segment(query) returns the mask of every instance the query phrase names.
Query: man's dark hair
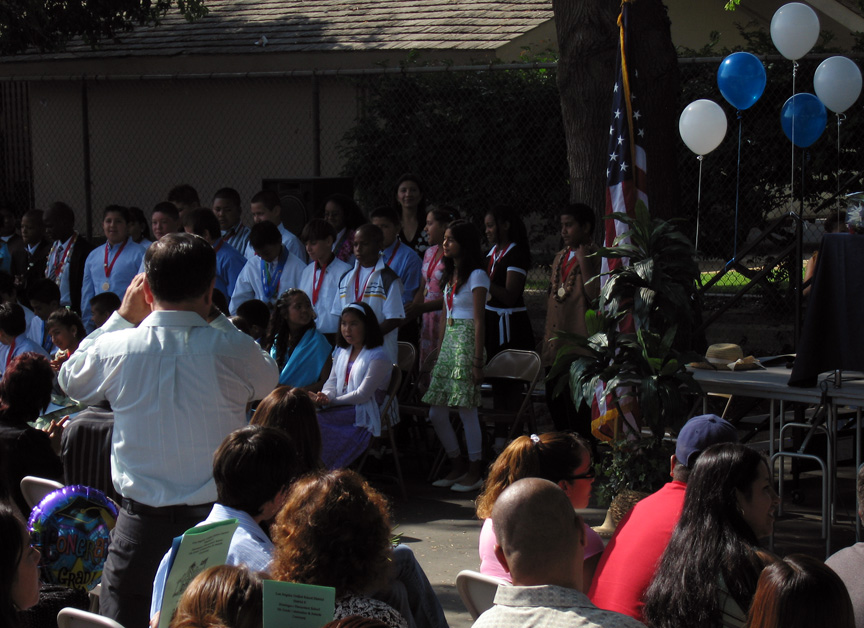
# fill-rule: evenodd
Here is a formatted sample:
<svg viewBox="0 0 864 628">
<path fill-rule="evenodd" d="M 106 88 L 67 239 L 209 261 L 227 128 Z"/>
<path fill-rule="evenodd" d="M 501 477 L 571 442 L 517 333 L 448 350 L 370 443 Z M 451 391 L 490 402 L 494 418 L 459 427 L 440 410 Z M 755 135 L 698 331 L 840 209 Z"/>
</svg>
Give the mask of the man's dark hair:
<svg viewBox="0 0 864 628">
<path fill-rule="evenodd" d="M 596 220 L 596 216 L 594 210 L 587 205 L 582 203 L 573 203 L 564 206 L 560 211 L 560 215 L 566 215 L 570 216 L 575 220 L 577 224 L 582 225 L 588 224 L 591 231 L 593 232 Z"/>
<path fill-rule="evenodd" d="M 153 209 L 152 214 L 159 213 L 166 214 L 170 216 L 175 220 L 179 220 L 179 211 L 174 204 L 164 201 L 156 204 Z"/>
<path fill-rule="evenodd" d="M 213 212 L 207 208 L 198 208 L 186 212 L 184 215 L 184 227 L 191 229 L 192 233 L 205 238 L 205 231 L 210 239 L 217 238 L 222 234 L 218 220 Z"/>
<path fill-rule="evenodd" d="M 255 425 L 249 425 L 235 431 L 228 435 L 217 450 L 214 457 L 213 474 L 217 489 L 218 503 L 226 507 L 244 511 L 254 517 L 260 514 L 264 504 L 276 497 L 279 492 L 288 486 L 302 473 L 309 470 L 301 468 L 300 457 L 288 454 L 294 451 L 294 445 L 290 437 L 280 429 Z"/>
<path fill-rule="evenodd" d="M 376 218 L 384 219 L 397 226 L 401 224 L 401 218 L 398 213 L 393 207 L 387 206 L 378 206 L 370 214 L 370 220 L 374 220 Z"/>
<path fill-rule="evenodd" d="M 169 192 L 166 200 L 173 203 L 176 202 L 188 206 L 193 206 L 200 205 L 200 200 L 197 191 L 190 184 L 181 184 L 172 188 Z"/>
<path fill-rule="evenodd" d="M 267 304 L 257 299 L 251 299 L 239 305 L 237 309 L 237 315 L 244 319 L 248 324 L 260 327 L 262 331 L 267 329 L 271 315 L 270 310 Z"/>
<path fill-rule="evenodd" d="M 272 190 L 262 190 L 255 194 L 250 201 L 252 203 L 262 203 L 266 206 L 268 210 L 272 211 L 275 207 L 280 206 L 281 208 L 281 201 L 277 193 Z"/>
<path fill-rule="evenodd" d="M 215 276 L 215 252 L 209 242 L 196 235 L 183 233 L 169 233 L 146 249 L 145 264 L 146 278 L 154 297 L 160 301 L 171 303 L 177 303 L 197 298 L 205 294 L 210 287 Z"/>
<path fill-rule="evenodd" d="M 61 201 L 57 201 L 52 203 L 47 212 L 51 214 L 54 221 L 56 222 L 60 221 L 69 226 L 74 228 L 75 218 L 74 210 L 67 204 Z"/>
<path fill-rule="evenodd" d="M 227 200 L 233 202 L 239 209 L 241 206 L 241 199 L 239 193 L 235 189 L 226 187 L 217 190 L 212 199 L 220 199 Z"/>
<path fill-rule="evenodd" d="M 255 251 L 266 246 L 278 244 L 282 244 L 282 237 L 276 225 L 268 221 L 263 221 L 253 225 L 250 231 L 249 243 Z"/>
<path fill-rule="evenodd" d="M 26 331 L 26 322 L 23 307 L 16 303 L 4 303 L 0 305 L 0 330 L 12 337 L 16 337 L 22 334 Z"/>
<path fill-rule="evenodd" d="M 335 230 L 329 222 L 321 219 L 312 219 L 303 228 L 300 237 L 301 242 L 306 243 L 313 241 L 324 240 L 329 237 L 335 241 L 337 235 Z"/>
<path fill-rule="evenodd" d="M 109 213 L 117 213 L 121 215 L 125 222 L 130 222 L 130 214 L 128 208 L 124 206 L 118 205 L 109 205 L 104 208 L 103 214 L 103 220 L 107 215 Z"/>
<path fill-rule="evenodd" d="M 120 308 L 121 300 L 119 296 L 112 292 L 105 292 L 97 294 L 89 300 L 89 305 L 104 313 L 111 313 Z"/>
<path fill-rule="evenodd" d="M 61 298 L 61 294 L 60 289 L 55 282 L 46 278 L 37 281 L 31 286 L 27 292 L 30 301 L 34 300 L 45 304 L 49 304 L 53 302 L 59 302 Z"/>
</svg>

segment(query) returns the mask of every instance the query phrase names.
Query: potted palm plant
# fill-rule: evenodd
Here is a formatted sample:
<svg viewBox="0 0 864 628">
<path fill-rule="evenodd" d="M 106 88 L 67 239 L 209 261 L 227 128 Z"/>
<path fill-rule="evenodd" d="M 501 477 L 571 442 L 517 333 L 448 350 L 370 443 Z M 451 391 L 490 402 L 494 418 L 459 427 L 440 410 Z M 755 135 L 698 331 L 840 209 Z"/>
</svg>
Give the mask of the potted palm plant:
<svg viewBox="0 0 864 628">
<path fill-rule="evenodd" d="M 598 490 L 600 496 L 611 493 L 617 495 L 626 489 L 648 492 L 658 489 L 668 474 L 668 456 L 662 442 L 667 429 L 676 431 L 685 420 L 689 406 L 686 394 L 701 391 L 685 364 L 699 358 L 692 351 L 699 310 L 697 287 L 699 273 L 691 243 L 671 222 L 651 217 L 643 203 L 638 202 L 633 217 L 614 213 L 612 217 L 628 225 L 628 231 L 617 238 L 611 247 L 600 249 L 597 254 L 609 259 L 627 259 L 630 263 L 615 266 L 606 275 L 606 282 L 601 291 L 598 309 L 589 311 L 586 316 L 588 336 L 563 332 L 558 336 L 565 341 L 549 374 L 549 382 L 558 378 L 555 394 L 566 394 L 567 383 L 578 408 L 583 402 L 591 405 L 596 396 L 607 403 L 607 410 L 593 425 L 595 435 L 611 442 L 612 452 L 607 463 L 597 470 L 606 480 L 606 488 Z"/>
</svg>

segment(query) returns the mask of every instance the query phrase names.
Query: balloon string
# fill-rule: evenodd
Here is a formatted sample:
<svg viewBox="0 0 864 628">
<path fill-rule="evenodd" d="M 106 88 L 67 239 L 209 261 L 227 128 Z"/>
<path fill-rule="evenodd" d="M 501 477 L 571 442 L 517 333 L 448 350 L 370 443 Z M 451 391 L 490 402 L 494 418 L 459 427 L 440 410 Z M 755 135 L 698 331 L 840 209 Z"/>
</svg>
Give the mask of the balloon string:
<svg viewBox="0 0 864 628">
<path fill-rule="evenodd" d="M 732 261 L 737 261 L 738 222 L 739 210 L 739 200 L 741 161 L 742 127 L 742 112 L 737 110 L 737 116 L 739 123 L 738 146 L 738 156 L 737 161 L 736 184 L 735 211 L 733 253 Z"/>
<path fill-rule="evenodd" d="M 792 83 L 792 96 L 791 107 L 792 115 L 791 138 L 792 145 L 791 150 L 790 186 L 790 201 L 789 210 L 793 212 L 794 196 L 794 178 L 795 148 L 795 116 L 796 108 L 794 98 L 796 94 L 796 89 L 795 85 L 798 66 L 798 62 L 793 60 Z"/>
<path fill-rule="evenodd" d="M 702 174 L 703 156 L 698 154 L 697 159 L 699 162 L 698 189 L 697 194 L 697 222 L 696 227 L 695 250 L 698 254 L 699 248 L 700 218 L 701 206 L 701 186 Z"/>
<path fill-rule="evenodd" d="M 840 128 L 845 115 L 838 113 L 836 114 L 837 122 L 837 170 L 836 174 L 837 194 L 837 224 L 840 225 L 841 200 L 840 193 L 841 161 L 841 151 Z"/>
</svg>

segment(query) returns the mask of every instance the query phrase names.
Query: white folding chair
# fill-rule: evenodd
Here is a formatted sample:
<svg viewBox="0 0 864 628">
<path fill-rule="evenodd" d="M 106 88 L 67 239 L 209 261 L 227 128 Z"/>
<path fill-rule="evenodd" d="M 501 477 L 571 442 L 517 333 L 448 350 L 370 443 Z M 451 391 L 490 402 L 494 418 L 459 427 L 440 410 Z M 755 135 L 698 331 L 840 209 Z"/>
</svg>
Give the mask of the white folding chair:
<svg viewBox="0 0 864 628">
<path fill-rule="evenodd" d="M 58 613 L 57 620 L 58 628 L 124 628 L 121 624 L 109 618 L 101 616 L 97 614 L 73 608 L 64 608 Z"/>
<path fill-rule="evenodd" d="M 62 483 L 47 479 L 34 476 L 24 476 L 20 482 L 20 486 L 23 497 L 31 509 L 41 502 L 44 497 L 53 492 L 64 487 Z"/>
<path fill-rule="evenodd" d="M 485 575 L 471 570 L 463 570 L 456 576 L 456 587 L 462 601 L 472 618 L 476 620 L 481 614 L 493 606 L 498 586 L 511 586 L 506 580 L 492 576 Z"/>
</svg>

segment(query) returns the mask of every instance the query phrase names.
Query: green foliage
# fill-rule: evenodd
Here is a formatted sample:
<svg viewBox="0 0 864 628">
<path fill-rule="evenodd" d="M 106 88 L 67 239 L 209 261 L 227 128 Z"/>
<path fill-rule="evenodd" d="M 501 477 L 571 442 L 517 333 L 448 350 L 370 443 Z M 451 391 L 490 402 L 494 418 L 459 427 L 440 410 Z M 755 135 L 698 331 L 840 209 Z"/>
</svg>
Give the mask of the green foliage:
<svg viewBox="0 0 864 628">
<path fill-rule="evenodd" d="M 669 460 L 674 451 L 670 442 L 652 438 L 637 440 L 620 440 L 611 444 L 611 452 L 595 465 L 595 472 L 606 480 L 595 485 L 594 493 L 600 505 L 609 505 L 614 497 L 623 489 L 652 493 L 660 488 L 669 479 Z"/>
<path fill-rule="evenodd" d="M 362 109 L 354 127 L 342 138 L 339 149 L 345 161 L 343 173 L 354 177 L 357 200 L 365 208 L 394 203 L 396 179 L 405 172 L 416 172 L 425 181 L 427 201 L 457 204 L 464 213 L 478 215 L 494 204 L 511 204 L 528 213 L 555 217 L 558 207 L 569 199 L 567 152 L 554 69 L 490 71 L 478 66 L 478 72 L 448 72 L 391 74 L 357 79 L 362 95 Z M 423 66 L 414 55 L 402 67 Z"/>
<path fill-rule="evenodd" d="M 100 41 L 113 38 L 122 33 L 132 31 L 136 26 L 157 25 L 168 12 L 175 8 L 190 22 L 205 16 L 208 10 L 204 5 L 205 0 L 93 0 L 80 2 L 60 0 L 4 0 L 0 5 L 0 56 L 22 53 L 32 47 L 42 52 L 62 50 L 69 40 L 79 37 L 92 46 L 96 46 Z"/>
</svg>

